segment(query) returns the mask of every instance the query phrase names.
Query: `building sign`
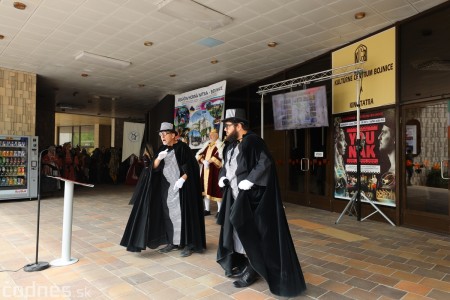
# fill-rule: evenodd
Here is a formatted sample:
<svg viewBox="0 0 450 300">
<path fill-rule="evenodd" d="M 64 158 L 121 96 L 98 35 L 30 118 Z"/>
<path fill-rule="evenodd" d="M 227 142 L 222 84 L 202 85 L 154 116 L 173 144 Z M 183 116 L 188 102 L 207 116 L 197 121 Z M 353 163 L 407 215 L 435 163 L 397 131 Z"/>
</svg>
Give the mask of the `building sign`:
<svg viewBox="0 0 450 300">
<path fill-rule="evenodd" d="M 365 70 L 359 74 L 347 75 L 343 77 L 333 79 L 332 84 L 332 93 L 333 97 L 332 106 L 332 113 L 335 114 L 352 111 L 356 110 L 356 105 L 357 93 L 356 88 L 357 80 L 361 77 L 362 88 L 360 96 L 361 109 L 365 109 L 393 104 L 395 104 L 396 78 L 396 58 L 395 27 L 355 43 L 332 53 L 332 67 L 335 68 L 360 62 L 364 62 L 362 68 Z"/>
<path fill-rule="evenodd" d="M 367 113 L 361 113 L 360 122 L 360 139 L 362 142 L 362 148 L 360 152 L 361 189 L 365 196 L 375 203 L 390 206 L 396 206 L 395 195 L 396 176 L 395 163 L 395 123 L 394 108 L 382 111 L 378 111 Z M 334 117 L 334 131 L 335 153 L 334 165 L 335 187 L 334 195 L 336 198 L 349 199 L 354 195 L 357 190 L 357 140 L 356 115 L 352 113 Z"/>
</svg>

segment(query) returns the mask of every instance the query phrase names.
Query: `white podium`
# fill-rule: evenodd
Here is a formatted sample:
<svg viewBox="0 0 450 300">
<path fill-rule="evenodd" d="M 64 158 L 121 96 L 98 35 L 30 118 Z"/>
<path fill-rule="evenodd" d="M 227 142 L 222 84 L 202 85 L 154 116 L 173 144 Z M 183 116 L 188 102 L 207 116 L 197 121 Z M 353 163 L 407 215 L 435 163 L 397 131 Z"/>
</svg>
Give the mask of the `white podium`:
<svg viewBox="0 0 450 300">
<path fill-rule="evenodd" d="M 61 258 L 51 261 L 50 264 L 52 266 L 64 266 L 76 263 L 79 259 L 71 257 L 71 249 L 72 231 L 73 209 L 73 199 L 74 185 L 76 184 L 91 187 L 95 185 L 91 184 L 82 183 L 60 177 L 50 176 L 46 176 L 49 177 L 54 178 L 65 182 L 64 199 L 63 223 L 62 238 L 62 243 Z"/>
</svg>

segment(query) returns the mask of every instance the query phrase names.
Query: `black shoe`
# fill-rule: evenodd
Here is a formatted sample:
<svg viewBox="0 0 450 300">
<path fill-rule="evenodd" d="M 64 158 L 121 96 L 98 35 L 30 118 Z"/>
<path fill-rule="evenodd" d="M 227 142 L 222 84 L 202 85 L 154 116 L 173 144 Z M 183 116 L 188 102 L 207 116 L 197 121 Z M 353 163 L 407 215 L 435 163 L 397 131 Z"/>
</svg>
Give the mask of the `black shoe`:
<svg viewBox="0 0 450 300">
<path fill-rule="evenodd" d="M 244 274 L 236 281 L 233 282 L 234 287 L 239 288 L 247 287 L 254 283 L 258 278 L 259 276 L 255 270 L 249 265 L 248 265 L 245 270 Z"/>
<path fill-rule="evenodd" d="M 206 216 L 211 215 L 210 211 L 206 210 L 204 210 L 204 216 Z"/>
<path fill-rule="evenodd" d="M 216 220 L 218 217 L 219 212 L 218 211 L 215 215 Z"/>
<path fill-rule="evenodd" d="M 244 264 L 243 266 L 236 267 L 232 269 L 231 274 L 226 274 L 227 277 L 240 277 L 246 272 L 247 268 Z"/>
<path fill-rule="evenodd" d="M 189 246 L 187 246 L 181 251 L 180 256 L 181 257 L 186 257 L 190 256 L 193 252 L 193 249 Z"/>
<path fill-rule="evenodd" d="M 169 244 L 163 248 L 159 249 L 158 252 L 161 253 L 167 253 L 172 251 L 179 250 L 179 247 L 177 245 Z"/>
</svg>

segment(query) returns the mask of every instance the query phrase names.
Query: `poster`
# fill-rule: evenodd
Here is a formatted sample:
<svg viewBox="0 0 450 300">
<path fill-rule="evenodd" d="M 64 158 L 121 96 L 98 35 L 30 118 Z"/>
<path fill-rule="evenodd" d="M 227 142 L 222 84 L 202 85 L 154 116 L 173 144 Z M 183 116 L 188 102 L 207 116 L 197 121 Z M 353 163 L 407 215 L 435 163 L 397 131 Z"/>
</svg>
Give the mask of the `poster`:
<svg viewBox="0 0 450 300">
<path fill-rule="evenodd" d="M 187 143 L 191 149 L 200 149 L 203 143 L 209 140 L 209 134 L 213 128 L 218 130 L 219 134 L 219 139 L 222 139 L 221 121 L 224 110 L 225 98 L 226 81 L 222 81 L 211 85 L 181 94 L 175 95 L 174 124 L 182 141 Z"/>
<path fill-rule="evenodd" d="M 361 188 L 362 193 L 376 204 L 396 207 L 395 192 L 396 179 L 395 160 L 395 116 L 393 108 L 388 110 L 362 113 L 360 117 L 360 138 L 363 146 L 360 152 Z M 356 114 L 354 113 L 334 117 L 334 140 L 335 150 L 334 169 L 335 185 L 334 194 L 335 198 L 347 199 L 350 200 L 357 190 L 357 141 Z M 360 200 L 365 201 L 362 196 Z"/>
</svg>

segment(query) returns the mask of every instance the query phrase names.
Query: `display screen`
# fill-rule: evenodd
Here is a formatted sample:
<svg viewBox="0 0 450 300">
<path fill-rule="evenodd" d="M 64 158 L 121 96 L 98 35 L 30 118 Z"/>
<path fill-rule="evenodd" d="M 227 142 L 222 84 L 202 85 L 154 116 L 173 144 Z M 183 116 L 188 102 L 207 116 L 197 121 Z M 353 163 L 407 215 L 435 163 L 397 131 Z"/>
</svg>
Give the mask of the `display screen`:
<svg viewBox="0 0 450 300">
<path fill-rule="evenodd" d="M 275 130 L 282 130 L 297 129 L 315 127 L 324 127 L 328 126 L 328 114 L 327 107 L 326 90 L 325 86 L 321 86 L 302 90 L 296 91 L 283 94 L 273 95 L 272 98 L 274 118 L 274 124 Z"/>
</svg>

